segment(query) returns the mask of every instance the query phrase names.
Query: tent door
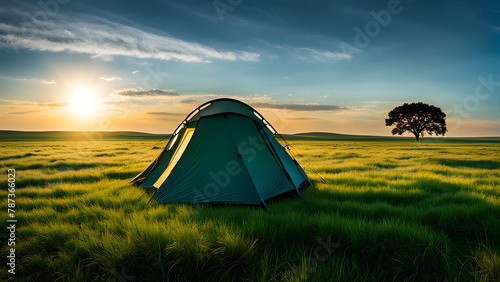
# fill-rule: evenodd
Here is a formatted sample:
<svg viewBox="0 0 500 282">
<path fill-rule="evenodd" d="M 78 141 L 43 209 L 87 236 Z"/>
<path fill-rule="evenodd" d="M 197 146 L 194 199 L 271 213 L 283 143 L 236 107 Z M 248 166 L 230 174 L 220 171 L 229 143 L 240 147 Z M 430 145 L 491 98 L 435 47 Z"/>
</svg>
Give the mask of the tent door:
<svg viewBox="0 0 500 282">
<path fill-rule="evenodd" d="M 154 184 L 153 187 L 157 188 L 157 189 L 161 186 L 175 166 L 181 157 L 183 153 L 190 141 L 193 135 L 195 129 L 193 128 L 187 128 L 185 131 L 184 135 L 180 142 L 181 142 L 173 156 L 170 162 L 165 170 L 162 174 Z"/>
</svg>

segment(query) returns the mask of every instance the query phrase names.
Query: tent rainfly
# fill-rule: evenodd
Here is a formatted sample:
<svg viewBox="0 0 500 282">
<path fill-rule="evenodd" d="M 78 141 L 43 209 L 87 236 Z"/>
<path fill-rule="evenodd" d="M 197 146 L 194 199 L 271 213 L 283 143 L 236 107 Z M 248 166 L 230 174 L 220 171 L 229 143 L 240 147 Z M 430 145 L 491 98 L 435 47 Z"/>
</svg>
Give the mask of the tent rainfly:
<svg viewBox="0 0 500 282">
<path fill-rule="evenodd" d="M 142 188 L 157 188 L 151 199 L 156 199 L 159 203 L 174 202 L 227 204 L 265 205 L 266 200 L 291 191 L 300 196 L 300 191 L 310 185 L 308 177 L 289 151 L 289 145 L 282 146 L 276 139 L 277 132 L 256 110 L 244 103 L 237 100 L 224 98 L 210 101 L 202 105 L 189 114 L 174 132 L 165 148 L 151 164 L 130 182 Z"/>
</svg>

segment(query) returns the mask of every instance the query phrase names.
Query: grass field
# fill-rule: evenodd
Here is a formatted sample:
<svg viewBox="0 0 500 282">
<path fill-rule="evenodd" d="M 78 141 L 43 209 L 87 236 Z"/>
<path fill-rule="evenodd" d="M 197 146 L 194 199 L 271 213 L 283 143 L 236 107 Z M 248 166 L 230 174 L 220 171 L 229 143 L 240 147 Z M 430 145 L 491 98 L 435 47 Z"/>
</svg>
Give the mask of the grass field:
<svg viewBox="0 0 500 282">
<path fill-rule="evenodd" d="M 308 207 L 295 197 L 271 201 L 268 205 L 269 213 L 259 208 L 230 206 L 206 207 L 193 205 L 148 203 L 153 191 L 132 187 L 127 182 L 148 165 L 168 142 L 152 135 L 126 133 L 85 136 L 64 134 L 3 132 L 0 142 L 0 165 L 4 174 L 1 178 L 2 221 L 1 281 L 89 281 L 93 280 L 136 281 L 152 280 L 177 281 L 442 281 L 500 281 L 500 138 L 423 140 L 417 144 L 410 138 L 353 137 L 323 134 L 308 134 L 288 137 L 292 145 L 300 154 L 296 157 L 314 184 L 302 193 Z M 16 276 L 7 273 L 7 212 L 7 171 L 10 167 L 16 169 Z"/>
</svg>

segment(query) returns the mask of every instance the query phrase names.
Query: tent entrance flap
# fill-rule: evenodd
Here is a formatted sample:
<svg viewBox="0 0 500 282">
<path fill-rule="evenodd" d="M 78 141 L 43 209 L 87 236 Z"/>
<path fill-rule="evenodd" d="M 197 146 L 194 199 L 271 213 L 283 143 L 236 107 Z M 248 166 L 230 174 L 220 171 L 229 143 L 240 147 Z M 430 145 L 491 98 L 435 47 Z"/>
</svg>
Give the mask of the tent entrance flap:
<svg viewBox="0 0 500 282">
<path fill-rule="evenodd" d="M 187 128 L 180 142 L 181 142 L 173 156 L 170 162 L 165 170 L 162 174 L 154 184 L 153 187 L 157 188 L 157 189 L 161 186 L 175 166 L 184 152 L 192 137 L 194 133 L 195 128 Z"/>
</svg>

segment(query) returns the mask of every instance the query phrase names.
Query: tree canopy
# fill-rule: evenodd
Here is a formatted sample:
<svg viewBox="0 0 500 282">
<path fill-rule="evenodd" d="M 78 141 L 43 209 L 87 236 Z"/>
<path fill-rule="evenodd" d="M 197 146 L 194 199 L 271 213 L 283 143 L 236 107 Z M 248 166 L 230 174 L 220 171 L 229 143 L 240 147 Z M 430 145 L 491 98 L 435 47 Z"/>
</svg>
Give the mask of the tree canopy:
<svg viewBox="0 0 500 282">
<path fill-rule="evenodd" d="M 388 117 L 385 121 L 386 126 L 390 126 L 395 125 L 396 127 L 392 129 L 391 133 L 401 135 L 406 132 L 413 133 L 417 141 L 419 141 L 419 137 L 423 137 L 425 131 L 430 135 L 434 134 L 444 136 L 447 131 L 445 119 L 446 115 L 440 108 L 420 102 L 417 103 L 404 103 L 404 104 L 395 108 L 389 112 Z"/>
</svg>

